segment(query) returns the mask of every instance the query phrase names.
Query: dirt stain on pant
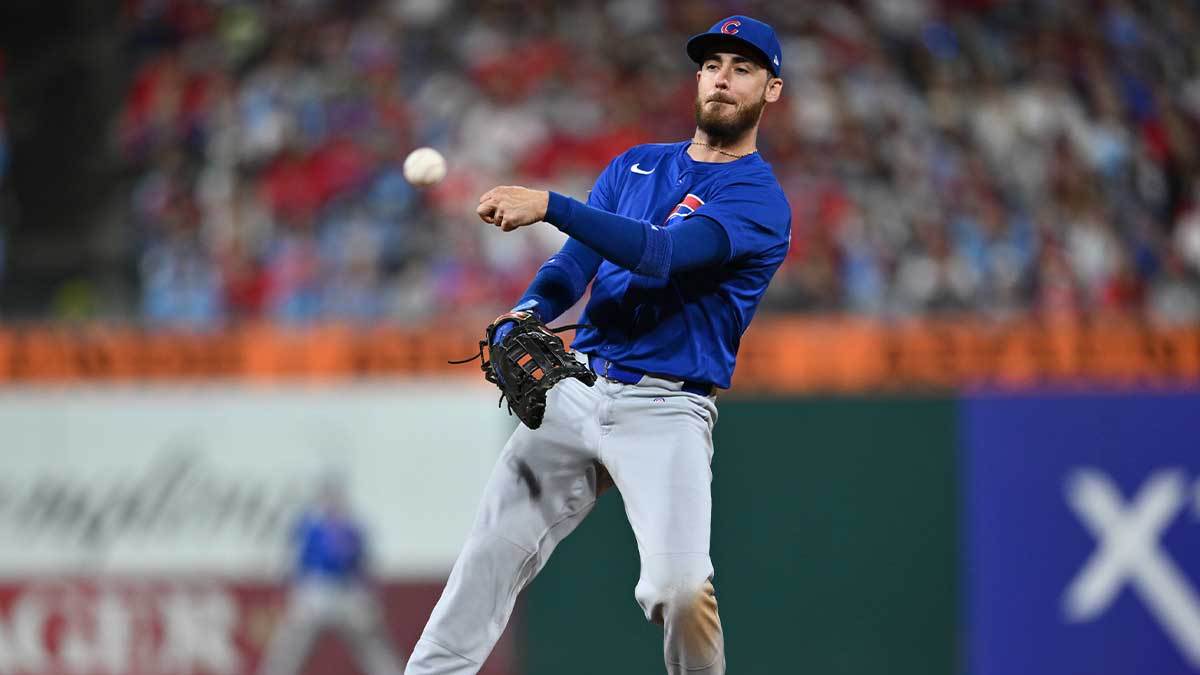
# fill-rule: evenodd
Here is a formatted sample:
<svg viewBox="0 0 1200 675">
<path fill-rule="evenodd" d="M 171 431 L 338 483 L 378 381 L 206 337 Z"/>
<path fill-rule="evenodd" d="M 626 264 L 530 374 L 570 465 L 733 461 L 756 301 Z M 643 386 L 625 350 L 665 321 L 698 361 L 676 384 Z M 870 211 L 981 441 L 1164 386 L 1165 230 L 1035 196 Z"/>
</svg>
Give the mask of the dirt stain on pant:
<svg viewBox="0 0 1200 675">
<path fill-rule="evenodd" d="M 664 626 L 667 632 L 666 641 L 668 672 L 675 673 L 671 666 L 681 667 L 685 671 L 700 671 L 704 673 L 724 673 L 723 653 L 723 635 L 712 581 L 706 581 L 700 588 L 699 592 L 690 598 L 680 598 L 678 606 L 669 608 L 657 606 L 651 616 L 651 622 Z"/>
</svg>

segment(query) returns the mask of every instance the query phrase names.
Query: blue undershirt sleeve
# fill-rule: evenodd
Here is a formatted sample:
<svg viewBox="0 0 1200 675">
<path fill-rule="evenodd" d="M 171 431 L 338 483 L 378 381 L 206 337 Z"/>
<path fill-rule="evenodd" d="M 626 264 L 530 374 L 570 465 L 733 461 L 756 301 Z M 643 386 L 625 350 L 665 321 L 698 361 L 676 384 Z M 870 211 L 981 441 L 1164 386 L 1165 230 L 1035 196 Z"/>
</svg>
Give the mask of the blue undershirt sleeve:
<svg viewBox="0 0 1200 675">
<path fill-rule="evenodd" d="M 542 265 L 514 310 L 532 311 L 544 322 L 551 322 L 577 302 L 582 296 L 601 263 L 601 256 L 579 241 L 569 238 L 562 248 Z"/>
<path fill-rule="evenodd" d="M 707 217 L 687 217 L 677 224 L 664 228 L 592 207 L 551 191 L 545 220 L 587 246 L 605 259 L 623 268 L 651 277 L 666 278 L 675 272 L 721 264 L 730 258 L 730 244 L 727 233 L 718 223 Z"/>
<path fill-rule="evenodd" d="M 721 265 L 729 260 L 731 248 L 727 232 L 715 221 L 708 217 L 692 215 L 684 218 L 682 222 L 667 229 L 673 243 L 670 267 L 670 272 L 676 272 Z"/>
</svg>

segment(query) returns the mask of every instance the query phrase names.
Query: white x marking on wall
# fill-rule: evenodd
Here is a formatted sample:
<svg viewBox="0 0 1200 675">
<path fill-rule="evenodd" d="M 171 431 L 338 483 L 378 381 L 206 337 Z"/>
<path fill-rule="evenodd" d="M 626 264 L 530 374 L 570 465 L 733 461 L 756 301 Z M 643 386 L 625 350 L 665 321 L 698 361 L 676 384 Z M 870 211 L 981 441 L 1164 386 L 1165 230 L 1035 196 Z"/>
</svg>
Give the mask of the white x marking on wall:
<svg viewBox="0 0 1200 675">
<path fill-rule="evenodd" d="M 1063 598 L 1063 610 L 1069 621 L 1076 622 L 1092 621 L 1103 614 L 1127 582 L 1191 664 L 1200 669 L 1200 600 L 1186 577 L 1160 544 L 1160 538 L 1177 514 L 1187 509 L 1189 497 L 1183 471 L 1165 470 L 1153 474 L 1130 503 L 1126 506 L 1118 489 L 1104 473 L 1095 469 L 1080 469 L 1069 477 L 1066 488 L 1067 503 L 1098 542 L 1097 548 L 1068 587 Z"/>
</svg>

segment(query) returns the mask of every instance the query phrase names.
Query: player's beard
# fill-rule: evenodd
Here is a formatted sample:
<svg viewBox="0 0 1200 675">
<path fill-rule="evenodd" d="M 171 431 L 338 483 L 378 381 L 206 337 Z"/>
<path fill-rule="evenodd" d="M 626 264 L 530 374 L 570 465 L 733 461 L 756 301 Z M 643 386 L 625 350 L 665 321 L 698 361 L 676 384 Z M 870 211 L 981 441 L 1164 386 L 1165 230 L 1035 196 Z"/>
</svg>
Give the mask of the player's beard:
<svg viewBox="0 0 1200 675">
<path fill-rule="evenodd" d="M 731 97 L 720 95 L 711 96 L 705 101 L 698 95 L 694 103 L 694 111 L 697 127 L 707 135 L 714 145 L 732 145 L 758 124 L 766 101 L 764 96 L 749 104 L 737 104 Z M 707 109 L 705 104 L 710 100 L 724 101 L 735 106 L 733 115 L 728 115 L 723 106 L 717 106 L 713 109 Z"/>
</svg>

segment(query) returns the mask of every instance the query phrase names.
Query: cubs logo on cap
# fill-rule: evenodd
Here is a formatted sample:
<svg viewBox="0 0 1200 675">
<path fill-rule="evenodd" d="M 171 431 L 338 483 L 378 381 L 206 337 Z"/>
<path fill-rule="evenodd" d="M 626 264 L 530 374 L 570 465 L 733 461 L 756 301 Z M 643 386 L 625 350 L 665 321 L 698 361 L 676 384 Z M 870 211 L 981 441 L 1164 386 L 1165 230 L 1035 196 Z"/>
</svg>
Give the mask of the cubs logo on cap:
<svg viewBox="0 0 1200 675">
<path fill-rule="evenodd" d="M 762 63 L 777 77 L 781 76 L 782 66 L 780 45 L 774 30 L 769 24 L 741 15 L 735 15 L 723 19 L 712 26 L 707 32 L 696 35 L 689 39 L 686 50 L 691 59 L 699 65 L 707 55 L 722 42 L 734 41 L 750 46 L 760 54 Z"/>
</svg>

